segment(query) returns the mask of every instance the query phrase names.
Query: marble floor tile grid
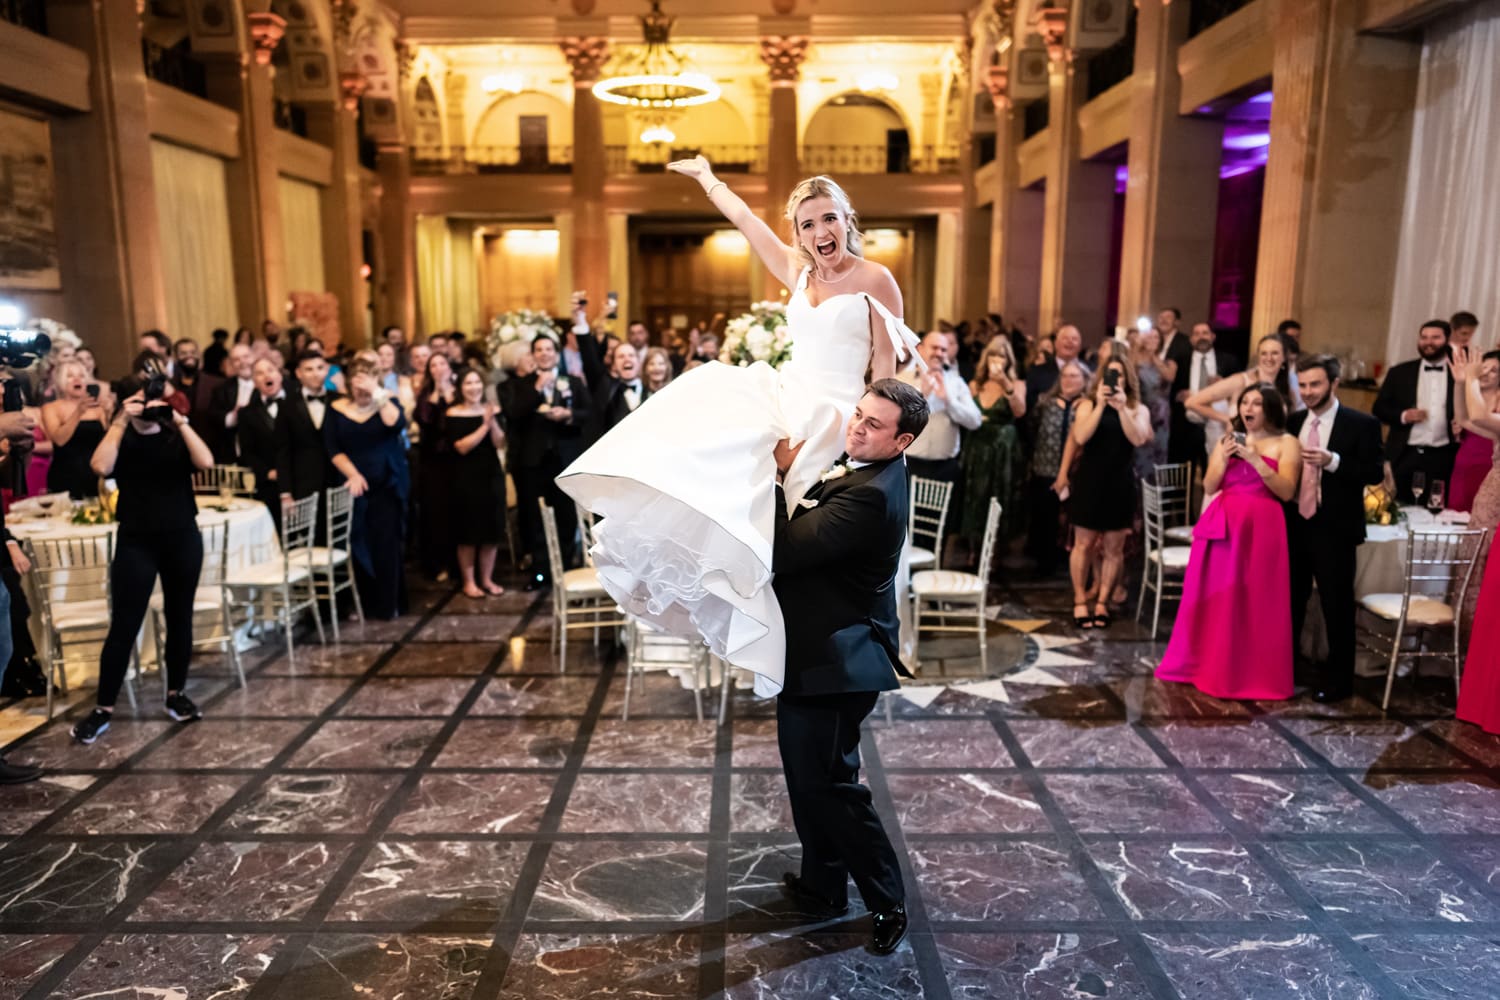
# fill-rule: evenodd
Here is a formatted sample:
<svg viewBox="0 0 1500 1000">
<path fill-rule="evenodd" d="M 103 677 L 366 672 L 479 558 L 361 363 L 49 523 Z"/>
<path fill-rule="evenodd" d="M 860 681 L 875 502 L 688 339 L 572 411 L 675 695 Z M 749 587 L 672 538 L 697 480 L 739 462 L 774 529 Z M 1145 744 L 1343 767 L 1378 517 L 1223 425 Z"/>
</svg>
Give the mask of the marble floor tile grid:
<svg viewBox="0 0 1500 1000">
<path fill-rule="evenodd" d="M 303 643 L 294 662 L 266 646 L 243 692 L 212 662 L 193 681 L 208 718 L 188 728 L 127 712 L 94 748 L 71 745 L 63 719 L 27 735 L 9 752 L 50 768 L 45 781 L 0 792 L 0 997 L 491 998 L 1492 997 L 1500 968 L 1500 742 L 1451 720 L 1451 685 L 1408 681 L 1388 716 L 1364 697 L 1340 706 L 1220 702 L 1149 679 L 1154 647 L 1128 625 L 1067 648 L 1082 661 L 1062 688 L 1011 683 L 1009 704 L 947 691 L 924 708 L 896 698 L 863 737 L 868 780 L 904 863 L 914 933 L 894 957 L 870 956 L 862 907 L 843 920 L 815 923 L 779 898 L 775 882 L 797 863 L 769 706 L 737 694 L 726 727 L 695 721 L 692 696 L 666 675 L 651 674 L 622 723 L 623 680 L 614 651 L 571 642 L 566 673 L 547 649 L 549 604 L 518 594 L 482 602 L 421 590 L 411 617 L 347 630 L 339 648 Z M 1001 590 L 1007 617 L 1055 620 L 1044 633 L 1068 636 L 1050 587 Z"/>
</svg>

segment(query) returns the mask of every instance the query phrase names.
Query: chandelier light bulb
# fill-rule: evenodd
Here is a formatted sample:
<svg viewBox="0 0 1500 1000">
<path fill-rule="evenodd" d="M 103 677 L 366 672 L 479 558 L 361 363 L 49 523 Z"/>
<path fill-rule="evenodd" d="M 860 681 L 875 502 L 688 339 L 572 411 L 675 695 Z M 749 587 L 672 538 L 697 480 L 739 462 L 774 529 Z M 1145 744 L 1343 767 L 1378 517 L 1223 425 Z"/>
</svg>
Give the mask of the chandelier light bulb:
<svg viewBox="0 0 1500 1000">
<path fill-rule="evenodd" d="M 670 143 L 676 141 L 676 135 L 669 127 L 663 124 L 655 124 L 644 129 L 640 136 L 640 141 L 647 144 L 660 143 Z"/>
</svg>

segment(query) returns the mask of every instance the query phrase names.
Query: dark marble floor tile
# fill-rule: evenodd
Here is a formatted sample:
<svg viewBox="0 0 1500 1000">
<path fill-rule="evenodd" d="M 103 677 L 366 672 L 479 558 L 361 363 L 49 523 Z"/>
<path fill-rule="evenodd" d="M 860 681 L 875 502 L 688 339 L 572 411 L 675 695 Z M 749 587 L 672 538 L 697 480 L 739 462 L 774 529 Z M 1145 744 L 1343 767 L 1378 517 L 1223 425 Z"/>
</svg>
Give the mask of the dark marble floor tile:
<svg viewBox="0 0 1500 1000">
<path fill-rule="evenodd" d="M 529 845 L 521 842 L 441 841 L 400 842 L 382 841 L 373 847 L 331 911 L 329 919 L 356 921 L 398 921 L 407 922 L 458 921 L 493 922 L 504 912 Z"/>
<path fill-rule="evenodd" d="M 281 940 L 271 935 L 123 935 L 107 937 L 51 996 L 64 1000 L 96 1000 L 116 997 L 145 1000 L 200 1000 L 244 1000 L 281 946 Z"/>
<path fill-rule="evenodd" d="M 121 718 L 112 721 L 111 728 L 92 745 L 81 744 L 72 739 L 68 728 L 71 722 L 59 722 L 42 729 L 12 751 L 12 758 L 49 770 L 111 770 L 177 725 L 168 721 L 144 721 Z"/>
<path fill-rule="evenodd" d="M 362 998 L 378 1000 L 468 1000 L 491 955 L 492 941 L 490 935 L 456 936 L 404 934 L 389 935 L 320 934 L 312 938 L 294 966 L 279 981 L 272 997 L 276 1000 L 335 1000 L 339 998 Z"/>
<path fill-rule="evenodd" d="M 1279 934 L 1180 934 L 1148 935 L 1146 941 L 1182 997 L 1236 997 L 1297 1000 L 1374 1000 L 1380 994 L 1357 974 L 1329 943 L 1313 933 Z"/>
<path fill-rule="evenodd" d="M 414 637 L 414 642 L 452 642 L 459 641 L 488 643 L 492 644 L 506 641 L 519 624 L 520 616 L 509 616 L 466 614 L 441 614 L 433 617 Z"/>
<path fill-rule="evenodd" d="M 651 767 L 712 768 L 715 760 L 717 730 L 714 721 L 634 719 L 627 721 L 606 718 L 599 720 L 594 729 L 583 762 L 586 768 L 630 768 Z"/>
<path fill-rule="evenodd" d="M 389 644 L 404 639 L 420 621 L 416 614 L 407 614 L 393 620 L 378 620 L 367 617 L 364 623 L 346 621 L 341 623 L 341 637 L 346 642 Z"/>
<path fill-rule="evenodd" d="M 245 689 L 235 688 L 227 697 L 213 705 L 209 716 L 220 718 L 231 718 L 237 716 L 306 717 L 319 715 L 350 688 L 352 677 L 263 677 L 256 676 Z"/>
<path fill-rule="evenodd" d="M 425 720 L 340 720 L 324 722 L 308 741 L 294 754 L 287 766 L 293 768 L 335 768 L 409 767 L 417 761 L 443 726 L 442 719 Z"/>
<path fill-rule="evenodd" d="M 349 633 L 344 633 L 342 643 L 319 646 L 315 643 L 297 646 L 294 659 L 289 662 L 284 651 L 269 662 L 257 675 L 257 680 L 274 676 L 301 677 L 334 676 L 355 676 L 365 673 L 389 648 L 388 642 L 368 643 L 347 641 Z"/>
<path fill-rule="evenodd" d="M 570 642 L 566 663 L 553 649 L 546 634 L 536 638 L 525 635 L 511 637 L 506 644 L 507 654 L 498 671 L 499 675 L 540 675 L 596 677 L 602 672 L 606 661 L 614 655 L 612 649 L 602 646 L 596 651 L 591 644 L 579 647 Z"/>
<path fill-rule="evenodd" d="M 735 832 L 766 833 L 792 831 L 794 827 L 784 776 L 779 772 L 734 773 L 731 778 L 730 827 Z"/>
<path fill-rule="evenodd" d="M 1094 841 L 1086 844 L 1091 857 L 1131 917 L 1138 920 L 1302 920 L 1306 915 L 1243 848 L 1227 837 L 1179 841 Z"/>
<path fill-rule="evenodd" d="M 392 833 L 531 833 L 537 830 L 552 795 L 555 776 L 548 774 L 511 774 L 447 772 L 424 775 L 406 800 L 390 828 Z"/>
<path fill-rule="evenodd" d="M 1110 936 L 1091 934 L 944 934 L 933 935 L 945 969 L 950 995 L 956 1000 L 1050 1000 L 1064 997 L 1109 1000 L 1144 1000 L 1152 995 L 1130 959 L 1125 945 Z"/>
<path fill-rule="evenodd" d="M 777 740 L 777 721 L 773 718 L 738 718 L 733 721 L 733 739 L 731 757 L 731 766 L 737 768 L 764 767 L 781 768 L 781 762 Z"/>
<path fill-rule="evenodd" d="M 577 738 L 579 722 L 573 719 L 536 720 L 519 718 L 471 718 L 461 721 L 440 752 L 433 766 L 443 768 L 486 767 L 562 767 Z"/>
<path fill-rule="evenodd" d="M 557 842 L 550 848 L 544 872 L 528 912 L 528 920 L 611 921 L 647 920 L 683 921 L 702 920 L 707 850 L 704 843 L 594 840 Z"/>
<path fill-rule="evenodd" d="M 46 935 L 10 934 L 0 936 L 0 996 L 15 998 L 23 996 L 31 985 L 55 965 L 57 961 L 75 946 L 81 938 L 75 935 Z"/>
<path fill-rule="evenodd" d="M 537 598 L 536 593 L 529 593 L 520 588 L 505 584 L 508 588 L 505 594 L 474 599 L 457 591 L 442 609 L 444 616 L 475 616 L 498 617 L 507 616 L 516 620 Z"/>
<path fill-rule="evenodd" d="M 712 783 L 710 775 L 642 774 L 616 774 L 581 774 L 577 778 L 562 821 L 562 832 L 628 833 L 707 833 Z"/>
<path fill-rule="evenodd" d="M 1100 919 L 1103 915 L 1068 851 L 1053 839 L 1025 841 L 991 842 L 910 842 L 907 847 L 929 920 L 1077 920 Z"/>
<path fill-rule="evenodd" d="M 633 682 L 630 705 L 630 717 L 647 716 L 696 717 L 696 705 L 693 690 L 684 687 L 676 675 L 663 671 L 647 671 L 645 683 Z M 624 679 L 618 674 L 611 684 L 600 717 L 620 718 L 624 707 Z M 717 688 L 702 690 L 701 695 L 705 719 L 712 718 L 717 709 Z"/>
<path fill-rule="evenodd" d="M 1244 703 L 1216 699 L 1187 684 L 1162 682 L 1146 676 L 1113 682 L 1108 686 L 1114 690 L 1124 704 L 1130 718 L 1167 719 L 1219 718 L 1248 717 L 1249 710 Z"/>
<path fill-rule="evenodd" d="M 130 921 L 182 921 L 187 922 L 296 920 L 306 913 L 351 849 L 351 845 L 310 842 L 216 842 L 203 844 L 132 912 Z"/>
<path fill-rule="evenodd" d="M 20 835 L 80 793 L 92 786 L 97 779 L 92 775 L 60 775 L 46 774 L 39 780 L 24 784 L 4 787 L 2 799 L 4 808 L 0 810 L 0 835 Z"/>
<path fill-rule="evenodd" d="M 419 676 L 448 674 L 470 676 L 481 674 L 494 659 L 497 651 L 495 647 L 473 643 L 423 643 L 404 646 L 380 669 L 378 676 Z"/>
<path fill-rule="evenodd" d="M 190 726 L 181 727 L 164 743 L 135 764 L 134 768 L 143 770 L 166 769 L 260 768 L 267 764 L 309 725 L 307 721 L 258 721 L 252 725 L 224 719 L 208 719 Z"/>
<path fill-rule="evenodd" d="M 1474 876 L 1496 891 L 1500 891 L 1500 840 L 1490 838 L 1460 839 L 1445 840 L 1444 847 L 1445 852 L 1467 867 Z"/>
<path fill-rule="evenodd" d="M 1037 767 L 1164 768 L 1163 762 L 1127 723 L 1113 720 L 1096 721 L 1016 720 L 1008 725 L 1026 752 L 1031 765 Z"/>
<path fill-rule="evenodd" d="M 800 870 L 801 850 L 793 834 L 754 840 L 735 839 L 729 844 L 727 882 L 727 915 L 731 921 L 776 919 L 809 925 L 819 923 L 819 918 L 802 912 L 781 889 L 782 875 Z M 865 912 L 862 900 L 851 882 L 848 888 L 851 917 Z"/>
<path fill-rule="evenodd" d="M 1018 689 L 1011 693 L 1012 702 L 1000 703 L 960 695 L 964 710 L 978 712 L 997 711 L 1007 717 L 1049 719 L 1122 719 L 1126 716 L 1120 704 L 1093 686 L 1052 688 L 1034 697 L 1025 697 L 1032 689 Z M 948 699 L 950 694 L 944 694 L 933 705 L 937 705 Z"/>
<path fill-rule="evenodd" d="M 1311 690 L 1301 690 L 1291 699 L 1272 701 L 1259 701 L 1254 704 L 1268 716 L 1282 718 L 1379 719 L 1382 715 L 1378 694 L 1374 701 L 1357 691 L 1354 696 L 1339 702 L 1323 703 L 1316 701 Z"/>
<path fill-rule="evenodd" d="M 1500 938 L 1492 934 L 1484 936 L 1417 934 L 1404 932 L 1360 935 L 1355 939 L 1395 984 L 1405 991 L 1410 1000 L 1493 1000 L 1500 978 Z"/>
<path fill-rule="evenodd" d="M 1254 767 L 1259 768 L 1306 768 L 1314 766 L 1277 732 L 1267 725 L 1249 720 L 1224 719 L 1157 722 L 1150 725 L 1150 730 L 1186 768 Z"/>
<path fill-rule="evenodd" d="M 1441 719 L 1423 727 L 1456 749 L 1469 755 L 1487 767 L 1500 767 L 1500 736 L 1486 732 L 1474 724 L 1453 719 Z"/>
<path fill-rule="evenodd" d="M 117 777 L 62 819 L 51 831 L 62 834 L 136 834 L 189 833 L 194 831 L 251 779 L 243 775 L 205 773 L 191 777 L 165 774 L 127 774 Z"/>
<path fill-rule="evenodd" d="M 493 678 L 471 711 L 474 716 L 496 715 L 509 716 L 535 715 L 579 716 L 585 713 L 599 683 L 598 678 L 583 676 L 549 677 L 518 677 L 502 676 Z"/>
<path fill-rule="evenodd" d="M 1197 801 L 1175 776 L 1168 774 L 1136 774 L 1103 772 L 1095 774 L 1046 774 L 1045 784 L 1075 829 L 1082 833 L 1134 832 L 1188 834 L 1220 833 L 1223 829 L 1204 806 Z"/>
<path fill-rule="evenodd" d="M 1378 797 L 1420 830 L 1427 833 L 1478 834 L 1495 833 L 1500 827 L 1500 782 L 1481 773 L 1470 772 L 1462 775 L 1442 774 L 1412 774 L 1386 775 L 1375 773 L 1364 775 L 1363 782 Z"/>
<path fill-rule="evenodd" d="M 1239 821 L 1258 833 L 1392 833 L 1396 829 L 1376 811 L 1349 792 L 1327 774 L 1308 772 L 1291 774 L 1256 774 L 1216 773 L 1198 775 L 1199 783 Z"/>
<path fill-rule="evenodd" d="M 1360 769 L 1371 768 L 1453 768 L 1466 766 L 1466 762 L 1447 748 L 1425 736 L 1421 731 L 1394 720 L 1364 721 L 1285 719 L 1283 724 L 1338 768 Z"/>
<path fill-rule="evenodd" d="M 663 934 L 650 936 L 602 935 L 555 935 L 524 933 L 517 943 L 499 996 L 504 1000 L 574 1000 L 581 997 L 607 997 L 611 1000 L 695 1000 L 698 996 L 700 939 L 696 933 Z"/>
<path fill-rule="evenodd" d="M 782 933 L 728 937 L 725 956 L 725 1000 L 781 1000 L 792 997 L 836 997 L 840 1000 L 906 1000 L 925 996 L 910 942 L 903 943 L 893 955 L 878 958 L 869 951 L 866 933 L 853 932 L 810 935 Z"/>
<path fill-rule="evenodd" d="M 1414 843 L 1364 843 L 1311 842 L 1269 844 L 1266 849 L 1335 917 L 1365 920 L 1414 920 L 1464 922 L 1500 919 L 1500 906 L 1484 897 L 1480 891 L 1469 887 L 1454 870 L 1442 863 L 1424 847 Z"/>
<path fill-rule="evenodd" d="M 366 682 L 340 710 L 342 716 L 444 716 L 452 714 L 474 686 L 475 681 L 467 679 L 424 677 L 376 677 Z"/>
<path fill-rule="evenodd" d="M 882 768 L 938 768 L 957 769 L 1011 768 L 1015 764 L 989 720 L 944 719 L 940 720 L 901 720 L 874 731 Z"/>
<path fill-rule="evenodd" d="M 887 784 L 903 829 L 908 833 L 1026 833 L 1051 832 L 1052 826 L 1020 777 L 1005 775 L 935 774 L 892 774 L 887 776 Z"/>
<path fill-rule="evenodd" d="M 118 841 L 52 841 L 30 845 L 18 850 L 13 846 L 0 853 L 0 920 L 30 924 L 51 921 L 80 923 L 101 920 L 142 883 L 153 881 L 169 863 L 170 845 L 161 842 L 133 843 Z"/>
<path fill-rule="evenodd" d="M 233 834 L 309 834 L 366 832 L 379 811 L 402 780 L 402 775 L 391 773 L 303 773 L 274 774 L 253 793 L 249 800 L 226 819 L 220 830 Z"/>
</svg>

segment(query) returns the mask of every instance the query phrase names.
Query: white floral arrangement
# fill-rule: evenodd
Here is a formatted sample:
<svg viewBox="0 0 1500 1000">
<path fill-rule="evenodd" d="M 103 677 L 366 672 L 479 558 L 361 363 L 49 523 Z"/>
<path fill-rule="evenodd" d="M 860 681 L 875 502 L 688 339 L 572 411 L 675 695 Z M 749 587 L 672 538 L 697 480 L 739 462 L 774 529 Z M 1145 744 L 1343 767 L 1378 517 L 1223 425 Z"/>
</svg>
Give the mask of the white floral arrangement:
<svg viewBox="0 0 1500 1000">
<path fill-rule="evenodd" d="M 749 313 L 743 314 L 728 321 L 719 359 L 724 363 L 744 367 L 759 362 L 769 363 L 773 368 L 779 368 L 791 358 L 793 345 L 790 331 L 787 325 L 785 305 L 779 302 L 763 301 L 753 304 Z"/>
<path fill-rule="evenodd" d="M 556 321 L 549 313 L 522 308 L 493 317 L 487 342 L 488 353 L 497 366 L 501 365 L 502 350 L 512 344 L 530 345 L 537 335 L 544 334 L 556 338 L 560 336 Z"/>
</svg>

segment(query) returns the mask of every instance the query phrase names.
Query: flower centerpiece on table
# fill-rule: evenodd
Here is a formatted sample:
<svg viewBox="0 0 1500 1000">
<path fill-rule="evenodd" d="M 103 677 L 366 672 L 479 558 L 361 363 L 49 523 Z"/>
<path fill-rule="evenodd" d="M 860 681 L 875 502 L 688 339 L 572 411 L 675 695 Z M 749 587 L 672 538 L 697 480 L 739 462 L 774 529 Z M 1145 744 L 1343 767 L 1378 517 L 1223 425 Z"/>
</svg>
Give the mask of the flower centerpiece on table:
<svg viewBox="0 0 1500 1000">
<path fill-rule="evenodd" d="M 765 362 L 778 369 L 791 358 L 793 345 L 786 319 L 786 306 L 780 302 L 764 301 L 753 304 L 750 312 L 729 320 L 726 326 L 719 360 L 727 364 L 745 367 L 757 362 Z"/>
<path fill-rule="evenodd" d="M 528 347 L 538 334 L 545 334 L 556 338 L 561 336 L 556 320 L 548 313 L 527 309 L 520 309 L 501 314 L 493 318 L 486 346 L 492 364 L 499 369 L 513 366 L 515 353 Z"/>
<path fill-rule="evenodd" d="M 1366 486 L 1364 497 L 1365 520 L 1367 525 L 1392 525 L 1405 519 L 1405 515 L 1396 501 L 1394 490 L 1382 484 Z"/>
</svg>

